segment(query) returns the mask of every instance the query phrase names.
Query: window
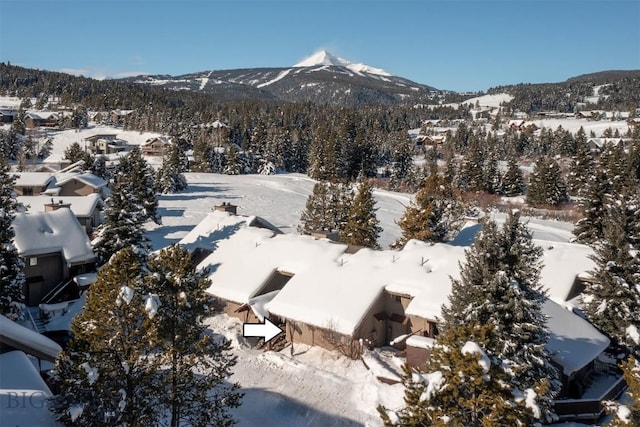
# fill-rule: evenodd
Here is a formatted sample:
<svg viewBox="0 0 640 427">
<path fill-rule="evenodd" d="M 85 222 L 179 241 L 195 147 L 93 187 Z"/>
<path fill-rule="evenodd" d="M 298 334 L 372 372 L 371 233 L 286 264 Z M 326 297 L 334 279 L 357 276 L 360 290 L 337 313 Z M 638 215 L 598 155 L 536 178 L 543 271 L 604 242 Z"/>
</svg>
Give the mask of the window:
<svg viewBox="0 0 640 427">
<path fill-rule="evenodd" d="M 32 196 L 33 194 L 33 188 L 31 187 L 24 187 L 23 190 L 23 196 Z"/>
<path fill-rule="evenodd" d="M 401 301 L 401 297 L 398 295 L 394 295 L 393 298 L 394 296 L 394 301 L 400 303 Z"/>
<path fill-rule="evenodd" d="M 29 265 L 32 266 L 37 266 L 38 264 L 38 258 L 36 257 L 30 257 L 29 260 Z"/>
</svg>

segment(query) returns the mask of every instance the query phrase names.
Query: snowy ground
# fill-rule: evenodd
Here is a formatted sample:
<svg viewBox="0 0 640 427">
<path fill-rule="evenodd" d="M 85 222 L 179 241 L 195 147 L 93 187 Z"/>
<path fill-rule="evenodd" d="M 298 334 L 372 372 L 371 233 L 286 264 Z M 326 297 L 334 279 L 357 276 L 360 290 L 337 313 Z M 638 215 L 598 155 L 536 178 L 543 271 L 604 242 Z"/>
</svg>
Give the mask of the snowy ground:
<svg viewBox="0 0 640 427">
<path fill-rule="evenodd" d="M 225 336 L 232 341 L 238 360 L 231 380 L 240 383 L 245 394 L 242 406 L 233 412 L 240 427 L 261 426 L 378 426 L 382 424 L 375 409 L 379 403 L 394 409 L 402 405 L 403 390 L 400 384 L 388 385 L 378 381 L 372 371 L 368 370 L 361 361 L 353 360 L 321 348 L 295 344 L 293 357 L 289 346 L 280 352 L 266 352 L 249 348 L 241 335 L 241 322 L 223 314 L 209 318 L 206 322 L 212 330 Z"/>
</svg>

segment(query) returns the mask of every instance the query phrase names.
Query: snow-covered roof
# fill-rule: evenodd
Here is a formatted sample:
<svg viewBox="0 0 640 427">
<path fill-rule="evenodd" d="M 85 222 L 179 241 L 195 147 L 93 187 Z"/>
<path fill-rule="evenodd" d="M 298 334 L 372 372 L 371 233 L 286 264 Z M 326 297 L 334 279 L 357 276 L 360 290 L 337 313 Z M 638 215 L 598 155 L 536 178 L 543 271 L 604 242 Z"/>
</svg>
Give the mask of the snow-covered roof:
<svg viewBox="0 0 640 427">
<path fill-rule="evenodd" d="M 576 276 L 580 276 L 594 269 L 596 264 L 589 258 L 593 253 L 593 250 L 587 245 L 572 243 L 555 242 L 539 240 L 534 240 L 534 243 L 543 249 L 541 277 L 540 280 L 549 297 L 557 301 L 566 301 L 573 297 L 573 287 Z"/>
<path fill-rule="evenodd" d="M 179 242 L 180 245 L 192 251 L 198 248 L 208 249 L 212 251 L 216 249 L 220 240 L 228 239 L 231 235 L 243 227 L 250 226 L 265 228 L 269 229 L 275 233 L 280 235 L 281 231 L 263 219 L 255 216 L 234 215 L 223 211 L 215 211 L 210 213 L 185 236 Z"/>
<path fill-rule="evenodd" d="M 0 355 L 0 426 L 59 426 L 53 415 L 48 409 L 47 400 L 51 395 L 50 390 L 29 358 L 22 351 L 11 351 Z"/>
<path fill-rule="evenodd" d="M 89 262 L 95 258 L 88 236 L 69 208 L 61 208 L 53 212 L 17 213 L 13 222 L 15 237 L 14 242 L 20 256 L 26 257 L 55 252 L 61 252 L 67 263 L 72 264 L 76 263 Z"/>
<path fill-rule="evenodd" d="M 34 187 L 39 186 L 44 187 L 48 185 L 53 179 L 52 173 L 46 172 L 20 172 L 16 174 L 15 187 Z"/>
<path fill-rule="evenodd" d="M 9 319 L 4 316 L 0 315 L 0 342 L 44 360 L 53 362 L 62 350 L 60 346 L 52 340 Z"/>
<path fill-rule="evenodd" d="M 408 242 L 401 251 L 390 250 L 378 251 L 363 248 L 353 255 L 342 255 L 338 261 L 318 263 L 309 274 L 294 276 L 267 307 L 270 313 L 320 327 L 329 328 L 348 335 L 355 331 L 385 288 L 388 292 L 413 296 L 422 294 L 429 295 L 422 300 L 414 298 L 409 307 L 417 300 L 423 302 L 421 314 L 425 312 L 430 300 L 445 301 L 450 289 L 449 275 L 453 270 L 445 267 L 453 260 L 457 267 L 457 258 L 465 253 L 463 248 L 442 244 L 433 245 L 413 240 Z M 441 301 L 433 309 L 434 313 L 440 313 Z"/>
<path fill-rule="evenodd" d="M 44 212 L 45 208 L 45 205 L 53 203 L 56 204 L 70 204 L 70 208 L 77 217 L 88 217 L 92 215 L 98 205 L 103 205 L 104 203 L 100 195 L 96 193 L 93 193 L 86 196 L 77 196 L 51 197 L 46 195 L 34 196 L 18 196 L 17 201 L 25 207 L 28 212 Z"/>
<path fill-rule="evenodd" d="M 317 240 L 309 236 L 302 236 L 287 234 L 274 235 L 270 230 L 245 226 L 239 229 L 228 239 L 220 240 L 217 249 L 200 264 L 198 268 L 209 268 L 212 284 L 207 292 L 212 295 L 235 302 L 246 303 L 259 292 L 277 270 L 294 275 L 287 286 L 306 271 L 316 274 L 329 262 L 335 262 L 346 251 L 347 245 L 335 244 L 325 240 Z"/>
<path fill-rule="evenodd" d="M 604 351 L 610 344 L 609 339 L 601 333 L 586 320 L 547 298 L 542 308 L 543 313 L 549 318 L 547 324 L 550 333 L 547 348 L 553 358 L 563 369 L 564 375 L 570 375 L 584 367 Z"/>
<path fill-rule="evenodd" d="M 29 117 L 38 120 L 45 120 L 56 119 L 60 116 L 58 112 L 44 111 L 39 111 L 37 112 L 31 111 L 26 113 L 25 117 Z"/>
<path fill-rule="evenodd" d="M 82 173 L 60 173 L 56 174 L 56 184 L 61 187 L 72 180 L 77 180 L 96 189 L 101 189 L 107 185 L 106 181 L 100 177 L 90 172 L 86 172 Z"/>
</svg>

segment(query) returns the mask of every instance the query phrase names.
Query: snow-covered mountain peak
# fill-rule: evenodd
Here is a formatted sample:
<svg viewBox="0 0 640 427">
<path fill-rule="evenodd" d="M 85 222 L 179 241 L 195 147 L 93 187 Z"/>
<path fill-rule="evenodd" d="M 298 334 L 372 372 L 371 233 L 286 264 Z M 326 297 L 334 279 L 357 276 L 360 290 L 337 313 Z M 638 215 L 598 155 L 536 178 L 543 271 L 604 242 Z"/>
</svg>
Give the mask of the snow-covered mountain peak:
<svg viewBox="0 0 640 427">
<path fill-rule="evenodd" d="M 356 73 L 366 73 L 387 76 L 391 76 L 391 74 L 381 69 L 372 67 L 361 63 L 355 64 L 347 60 L 335 56 L 325 50 L 320 51 L 313 54 L 313 55 L 294 65 L 294 67 L 334 66 L 341 66 L 347 68 Z"/>
</svg>

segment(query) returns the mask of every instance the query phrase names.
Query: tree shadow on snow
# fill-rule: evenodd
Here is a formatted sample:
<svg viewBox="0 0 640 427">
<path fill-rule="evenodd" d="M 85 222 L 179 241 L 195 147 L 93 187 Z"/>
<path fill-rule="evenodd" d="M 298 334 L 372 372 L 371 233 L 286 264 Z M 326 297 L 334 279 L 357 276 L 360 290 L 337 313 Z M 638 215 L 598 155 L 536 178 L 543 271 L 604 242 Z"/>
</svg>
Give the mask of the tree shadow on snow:
<svg viewBox="0 0 640 427">
<path fill-rule="evenodd" d="M 288 396 L 260 388 L 244 388 L 240 390 L 245 393 L 241 406 L 232 411 L 234 418 L 238 420 L 237 426 L 242 427 L 258 426 L 267 427 L 322 427 L 363 426 L 365 425 L 341 416 L 327 413 Z"/>
</svg>

